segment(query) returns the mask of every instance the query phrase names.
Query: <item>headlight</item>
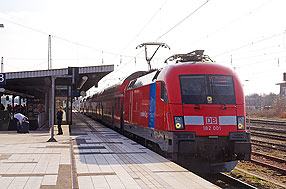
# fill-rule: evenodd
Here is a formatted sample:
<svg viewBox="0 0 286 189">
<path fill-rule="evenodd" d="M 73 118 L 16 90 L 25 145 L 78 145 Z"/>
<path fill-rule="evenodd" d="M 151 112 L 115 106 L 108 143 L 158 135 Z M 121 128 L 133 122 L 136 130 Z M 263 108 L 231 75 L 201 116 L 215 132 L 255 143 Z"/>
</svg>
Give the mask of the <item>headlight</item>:
<svg viewBox="0 0 286 189">
<path fill-rule="evenodd" d="M 245 117 L 243 116 L 238 116 L 237 119 L 237 130 L 245 130 Z"/>
<path fill-rule="evenodd" d="M 176 116 L 174 117 L 175 129 L 178 130 L 184 130 L 185 128 L 184 124 L 184 120 L 182 116 Z"/>
</svg>

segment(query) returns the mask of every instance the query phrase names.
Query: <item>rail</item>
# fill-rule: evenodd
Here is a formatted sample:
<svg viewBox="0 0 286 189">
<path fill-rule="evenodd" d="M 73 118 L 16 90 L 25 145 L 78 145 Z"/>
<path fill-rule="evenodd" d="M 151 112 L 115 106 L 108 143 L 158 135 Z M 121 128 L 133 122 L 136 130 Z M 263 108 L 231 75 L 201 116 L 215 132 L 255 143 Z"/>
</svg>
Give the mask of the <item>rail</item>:
<svg viewBox="0 0 286 189">
<path fill-rule="evenodd" d="M 260 165 L 264 167 L 267 167 L 271 169 L 279 172 L 283 174 L 284 176 L 286 173 L 286 169 L 280 168 L 282 167 L 277 167 L 277 166 L 267 163 L 257 160 L 252 159 L 251 162 L 252 162 L 256 164 Z"/>
<path fill-rule="evenodd" d="M 248 124 L 250 120 L 250 123 L 267 124 L 273 125 L 286 126 L 286 121 L 271 120 L 257 119 L 247 119 Z"/>
<path fill-rule="evenodd" d="M 252 145 L 259 146 L 264 148 L 268 148 L 269 149 L 282 151 L 286 152 L 286 145 L 282 144 L 275 143 L 271 142 L 263 141 L 252 139 L 251 140 Z"/>
<path fill-rule="evenodd" d="M 275 140 L 284 141 L 286 141 L 286 137 L 284 136 L 279 135 L 262 133 L 254 131 L 251 131 L 251 135 L 254 136 L 267 138 Z"/>
<path fill-rule="evenodd" d="M 222 188 L 249 188 L 253 189 L 257 188 L 253 186 L 240 180 L 226 174 L 221 172 L 221 173 L 214 174 L 208 175 L 202 175 L 198 174 L 204 179 L 207 180 L 212 183 Z"/>
</svg>

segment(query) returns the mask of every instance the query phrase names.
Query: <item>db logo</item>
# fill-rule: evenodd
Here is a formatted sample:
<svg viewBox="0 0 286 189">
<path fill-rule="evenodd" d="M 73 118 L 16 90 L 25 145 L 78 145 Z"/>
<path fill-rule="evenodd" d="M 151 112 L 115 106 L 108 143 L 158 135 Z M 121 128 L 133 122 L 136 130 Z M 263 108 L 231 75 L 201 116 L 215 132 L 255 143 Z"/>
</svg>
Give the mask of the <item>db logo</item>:
<svg viewBox="0 0 286 189">
<path fill-rule="evenodd" d="M 206 117 L 206 124 L 217 124 L 217 118 L 215 117 Z"/>
</svg>

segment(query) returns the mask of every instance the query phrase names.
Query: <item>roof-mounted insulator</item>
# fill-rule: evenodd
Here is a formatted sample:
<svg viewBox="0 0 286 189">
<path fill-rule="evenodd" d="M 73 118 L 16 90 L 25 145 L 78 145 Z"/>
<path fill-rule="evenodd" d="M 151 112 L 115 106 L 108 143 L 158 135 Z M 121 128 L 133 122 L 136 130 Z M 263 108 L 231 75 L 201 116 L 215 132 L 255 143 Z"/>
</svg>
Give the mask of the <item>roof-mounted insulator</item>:
<svg viewBox="0 0 286 189">
<path fill-rule="evenodd" d="M 196 50 L 186 54 L 176 54 L 171 56 L 165 60 L 165 63 L 168 63 L 170 61 L 176 61 L 176 63 L 183 62 L 213 62 L 208 55 L 204 55 L 204 50 Z"/>
</svg>

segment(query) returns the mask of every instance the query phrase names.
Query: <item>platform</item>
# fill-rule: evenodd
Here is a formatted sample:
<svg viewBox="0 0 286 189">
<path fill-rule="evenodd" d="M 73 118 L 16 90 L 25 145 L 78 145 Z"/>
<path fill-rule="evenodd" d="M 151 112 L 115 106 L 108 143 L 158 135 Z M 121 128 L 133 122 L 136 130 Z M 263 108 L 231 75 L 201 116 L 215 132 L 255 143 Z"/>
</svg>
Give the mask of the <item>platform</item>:
<svg viewBox="0 0 286 189">
<path fill-rule="evenodd" d="M 216 186 L 190 172 L 144 147 L 106 127 L 80 114 L 75 113 L 73 116 L 73 123 L 70 134 L 67 125 L 63 126 L 64 135 L 54 135 L 58 142 L 52 143 L 47 141 L 51 135 L 47 132 L 41 131 L 39 132 L 33 131 L 28 134 L 18 134 L 12 131 L 4 131 L 0 132 L 0 184 L 1 188 L 85 188 L 189 188 L 217 188 Z"/>
</svg>

